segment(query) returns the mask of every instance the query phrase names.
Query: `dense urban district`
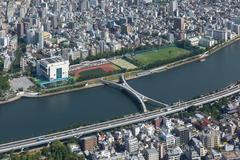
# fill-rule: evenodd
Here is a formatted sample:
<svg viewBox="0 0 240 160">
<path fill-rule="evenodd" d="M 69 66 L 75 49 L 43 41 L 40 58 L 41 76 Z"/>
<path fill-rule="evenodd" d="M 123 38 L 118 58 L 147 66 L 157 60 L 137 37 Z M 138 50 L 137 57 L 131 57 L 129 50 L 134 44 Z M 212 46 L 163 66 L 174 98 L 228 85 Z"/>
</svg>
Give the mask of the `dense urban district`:
<svg viewBox="0 0 240 160">
<path fill-rule="evenodd" d="M 120 74 L 125 73 L 126 79 L 135 78 L 166 70 L 196 60 L 203 61 L 214 51 L 238 40 L 240 33 L 240 0 L 1 0 L 0 5 L 0 103 L 6 103 L 22 97 L 39 97 L 62 92 L 99 85 L 101 79 L 115 80 Z M 151 160 L 165 159 L 170 160 L 198 160 L 202 159 L 217 160 L 235 160 L 240 159 L 239 108 L 240 98 L 238 94 L 197 108 L 192 107 L 185 111 L 164 117 L 160 117 L 153 120 L 96 133 L 82 137 L 77 137 L 64 141 L 57 141 L 43 147 L 14 153 L 9 153 L 2 155 L 1 160 L 66 160 L 89 159 L 127 159 L 138 160 L 142 159 Z"/>
</svg>

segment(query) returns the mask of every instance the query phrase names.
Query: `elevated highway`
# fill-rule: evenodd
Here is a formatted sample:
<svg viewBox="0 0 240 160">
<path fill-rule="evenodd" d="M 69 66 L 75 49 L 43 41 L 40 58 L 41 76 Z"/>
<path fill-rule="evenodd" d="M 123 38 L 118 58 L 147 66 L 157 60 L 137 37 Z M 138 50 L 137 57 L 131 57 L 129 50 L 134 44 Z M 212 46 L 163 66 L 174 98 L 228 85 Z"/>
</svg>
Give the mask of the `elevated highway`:
<svg viewBox="0 0 240 160">
<path fill-rule="evenodd" d="M 175 113 L 185 110 L 190 107 L 195 106 L 203 105 L 205 104 L 240 92 L 240 85 L 238 84 L 237 84 L 230 87 L 228 87 L 220 91 L 188 101 L 169 106 L 165 108 L 161 108 L 153 111 L 148 111 L 140 114 L 140 113 L 113 120 L 81 127 L 64 131 L 51 134 L 45 135 L 39 137 L 35 137 L 18 141 L 10 142 L 11 143 L 0 144 L 0 153 L 10 152 L 11 151 L 25 149 L 23 148 L 35 147 L 41 145 L 47 144 L 57 140 L 62 140 L 67 139 L 73 137 L 78 137 L 87 134 L 97 132 L 103 130 L 114 128 L 122 126 L 140 122 L 153 119 L 158 117 L 160 116 L 164 116 Z"/>
</svg>

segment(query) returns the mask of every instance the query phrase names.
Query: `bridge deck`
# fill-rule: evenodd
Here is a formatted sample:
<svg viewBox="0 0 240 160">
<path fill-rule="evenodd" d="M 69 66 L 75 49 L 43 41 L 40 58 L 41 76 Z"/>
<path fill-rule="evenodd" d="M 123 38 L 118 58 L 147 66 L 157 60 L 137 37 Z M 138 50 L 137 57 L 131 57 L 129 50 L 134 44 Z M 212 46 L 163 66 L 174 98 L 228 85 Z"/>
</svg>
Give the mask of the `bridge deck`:
<svg viewBox="0 0 240 160">
<path fill-rule="evenodd" d="M 233 86 L 226 88 L 225 89 L 212 94 L 208 95 L 195 99 L 185 102 L 180 103 L 172 106 L 170 106 L 165 109 L 158 109 L 153 111 L 149 111 L 145 113 L 138 114 L 132 115 L 117 119 L 100 123 L 90 125 L 64 131 L 41 136 L 41 140 L 40 137 L 35 137 L 18 141 L 10 142 L 11 143 L 0 144 L 0 153 L 11 152 L 9 151 L 22 149 L 24 148 L 38 146 L 43 144 L 47 144 L 57 140 L 63 140 L 71 137 L 85 135 L 83 134 L 88 134 L 100 131 L 100 130 L 104 130 L 122 126 L 140 122 L 143 121 L 149 120 L 160 116 L 163 116 L 181 111 L 193 106 L 203 105 L 211 102 L 240 92 L 240 85 L 238 84 Z"/>
<path fill-rule="evenodd" d="M 140 93 L 131 87 L 127 82 L 123 74 L 121 76 L 121 80 L 125 86 L 127 86 L 130 90 L 144 99 L 144 101 L 154 104 L 156 104 L 160 106 L 168 107 L 169 105 L 165 103 L 161 102 L 157 100 L 155 100 Z"/>
</svg>

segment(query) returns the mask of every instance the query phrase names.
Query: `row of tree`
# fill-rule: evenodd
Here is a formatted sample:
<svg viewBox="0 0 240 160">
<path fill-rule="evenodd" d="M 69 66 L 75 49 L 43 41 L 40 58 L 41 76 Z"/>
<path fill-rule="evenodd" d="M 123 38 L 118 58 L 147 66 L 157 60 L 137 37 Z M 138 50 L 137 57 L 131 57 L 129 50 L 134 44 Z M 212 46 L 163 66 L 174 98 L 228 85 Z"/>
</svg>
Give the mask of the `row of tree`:
<svg viewBox="0 0 240 160">
<path fill-rule="evenodd" d="M 76 154 L 71 152 L 69 148 L 63 143 L 59 141 L 58 141 L 51 143 L 50 147 L 46 147 L 41 150 L 41 151 L 34 153 L 29 153 L 15 154 L 11 154 L 10 157 L 11 160 L 38 160 L 43 159 L 45 158 L 47 160 L 83 160 L 86 158 L 83 156 L 79 156 Z"/>
<path fill-rule="evenodd" d="M 3 97 L 4 93 L 10 88 L 10 85 L 8 79 L 9 81 L 9 76 L 5 74 L 4 73 L 4 62 L 2 58 L 0 56 L 0 97 Z"/>
</svg>

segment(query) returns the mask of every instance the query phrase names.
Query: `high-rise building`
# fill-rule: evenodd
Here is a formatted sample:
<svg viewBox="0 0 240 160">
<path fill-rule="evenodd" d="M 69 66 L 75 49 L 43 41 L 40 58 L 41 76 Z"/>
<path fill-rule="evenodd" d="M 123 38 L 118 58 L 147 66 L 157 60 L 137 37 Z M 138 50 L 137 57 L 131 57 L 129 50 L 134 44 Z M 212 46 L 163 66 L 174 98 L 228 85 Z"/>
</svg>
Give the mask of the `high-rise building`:
<svg viewBox="0 0 240 160">
<path fill-rule="evenodd" d="M 175 16 L 176 16 L 176 15 L 178 11 L 178 5 L 177 0 L 173 0 L 171 1 L 170 2 L 170 15 Z"/>
<path fill-rule="evenodd" d="M 177 136 L 181 137 L 180 138 L 180 144 L 186 144 L 190 141 L 191 137 L 191 133 L 189 129 L 190 128 L 188 128 L 184 126 L 181 126 L 177 128 L 176 129 Z"/>
<path fill-rule="evenodd" d="M 61 9 L 61 3 L 59 1 L 55 0 L 53 4 L 53 12 L 59 12 Z"/>
<path fill-rule="evenodd" d="M 176 17 L 178 18 L 174 18 L 174 29 L 177 30 L 183 31 L 185 29 L 184 18 Z"/>
<path fill-rule="evenodd" d="M 220 144 L 220 132 L 217 130 L 211 129 L 210 131 L 206 132 L 205 132 L 202 134 L 201 139 L 203 143 L 203 144 L 206 148 L 211 149 L 215 147 L 218 147 Z"/>
<path fill-rule="evenodd" d="M 104 53 L 105 51 L 105 41 L 103 40 L 102 39 L 99 43 L 100 53 Z"/>
<path fill-rule="evenodd" d="M 125 149 L 131 154 L 137 153 L 137 152 L 139 148 L 138 139 L 135 137 L 130 137 L 126 139 L 125 145 Z"/>
<path fill-rule="evenodd" d="M 24 35 L 24 23 L 22 22 L 18 22 L 17 27 L 17 34 L 19 37 L 23 37 Z"/>
<path fill-rule="evenodd" d="M 201 157 L 205 156 L 207 153 L 207 151 L 203 145 L 201 141 L 196 138 L 192 138 L 192 143 L 193 141 L 194 148 L 198 153 L 200 156 Z"/>
<path fill-rule="evenodd" d="M 227 30 L 208 30 L 208 35 L 212 37 L 213 39 L 218 41 L 223 42 L 227 41 L 228 37 L 227 34 Z"/>
<path fill-rule="evenodd" d="M 128 35 L 132 32 L 132 28 L 131 25 L 127 24 L 125 24 L 121 26 L 121 33 L 124 34 Z"/>
<path fill-rule="evenodd" d="M 164 159 L 164 158 L 166 154 L 166 147 L 167 147 L 165 143 L 161 143 L 159 147 L 159 158 L 160 160 Z"/>
<path fill-rule="evenodd" d="M 181 148 L 180 147 L 177 147 L 173 148 L 168 148 L 167 155 L 167 159 L 170 160 L 180 160 L 180 158 L 183 152 Z"/>
<path fill-rule="evenodd" d="M 106 4 L 106 0 L 100 0 L 100 8 L 103 10 L 105 10 Z"/>
<path fill-rule="evenodd" d="M 90 5 L 91 7 L 95 7 L 98 6 L 98 0 L 90 0 Z"/>
<path fill-rule="evenodd" d="M 44 47 L 44 38 L 43 27 L 42 25 L 38 33 L 38 47 L 41 51 Z"/>
<path fill-rule="evenodd" d="M 27 39 L 27 44 L 35 44 L 36 43 L 35 36 L 35 30 L 34 29 L 30 29 L 28 30 L 27 31 L 27 37 L 26 35 Z"/>
<path fill-rule="evenodd" d="M 79 8 L 81 12 L 83 12 L 89 9 L 89 0 L 80 0 L 79 3 Z"/>
</svg>

